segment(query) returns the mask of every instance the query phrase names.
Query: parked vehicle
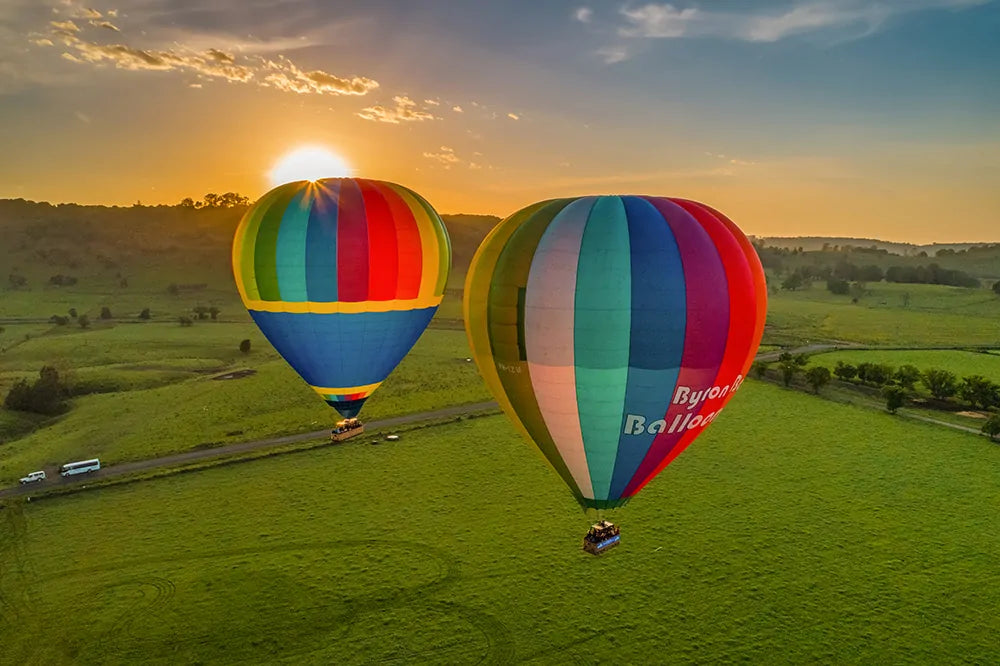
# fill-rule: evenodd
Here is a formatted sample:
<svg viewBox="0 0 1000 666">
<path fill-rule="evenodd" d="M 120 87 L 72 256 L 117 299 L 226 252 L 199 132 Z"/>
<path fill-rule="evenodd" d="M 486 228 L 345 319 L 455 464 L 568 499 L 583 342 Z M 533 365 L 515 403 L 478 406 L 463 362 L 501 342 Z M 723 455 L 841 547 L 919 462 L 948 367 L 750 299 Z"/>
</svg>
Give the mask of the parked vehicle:
<svg viewBox="0 0 1000 666">
<path fill-rule="evenodd" d="M 19 480 L 20 484 L 27 484 L 44 481 L 46 478 L 46 473 L 43 471 L 34 471 L 23 477 Z"/>
<path fill-rule="evenodd" d="M 99 459 L 86 460 L 68 463 L 62 466 L 60 470 L 60 475 L 64 477 L 95 471 L 100 469 L 100 463 Z"/>
</svg>

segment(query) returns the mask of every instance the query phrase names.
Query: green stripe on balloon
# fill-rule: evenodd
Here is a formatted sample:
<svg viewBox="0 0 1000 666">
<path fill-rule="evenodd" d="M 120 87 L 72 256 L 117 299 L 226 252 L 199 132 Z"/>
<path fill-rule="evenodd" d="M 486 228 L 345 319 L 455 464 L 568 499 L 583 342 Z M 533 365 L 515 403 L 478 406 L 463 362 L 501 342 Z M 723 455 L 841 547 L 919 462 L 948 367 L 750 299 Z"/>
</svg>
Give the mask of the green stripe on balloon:
<svg viewBox="0 0 1000 666">
<path fill-rule="evenodd" d="M 628 226 L 624 205 L 619 197 L 601 197 L 592 208 L 583 237 L 578 263 L 574 327 L 574 347 L 576 363 L 576 386 L 581 428 L 595 499 L 607 499 L 615 461 L 628 375 L 631 322 L 631 259 Z"/>
<path fill-rule="evenodd" d="M 289 184 L 270 191 L 252 208 L 245 230 L 240 234 L 244 241 L 238 261 L 239 278 L 244 287 L 248 298 L 252 300 L 260 300 L 260 293 L 254 277 L 254 270 L 256 251 L 256 241 L 258 230 L 266 212 L 276 199 L 293 184 Z"/>
<path fill-rule="evenodd" d="M 261 300 L 272 301 L 282 301 L 276 268 L 278 234 L 285 211 L 296 194 L 299 184 L 293 183 L 284 187 L 275 199 L 265 210 L 257 232 L 254 253 L 254 277 Z"/>
</svg>

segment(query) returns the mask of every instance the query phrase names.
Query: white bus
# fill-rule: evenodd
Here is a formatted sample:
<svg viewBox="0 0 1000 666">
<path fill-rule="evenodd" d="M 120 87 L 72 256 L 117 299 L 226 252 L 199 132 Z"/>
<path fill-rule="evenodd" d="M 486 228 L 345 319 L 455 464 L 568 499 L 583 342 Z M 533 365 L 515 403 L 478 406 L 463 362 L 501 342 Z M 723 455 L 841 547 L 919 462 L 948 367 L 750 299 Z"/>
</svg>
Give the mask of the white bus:
<svg viewBox="0 0 1000 666">
<path fill-rule="evenodd" d="M 60 470 L 60 475 L 64 477 L 99 470 L 100 466 L 99 459 L 92 459 L 83 461 L 73 462 L 63 465 Z"/>
</svg>

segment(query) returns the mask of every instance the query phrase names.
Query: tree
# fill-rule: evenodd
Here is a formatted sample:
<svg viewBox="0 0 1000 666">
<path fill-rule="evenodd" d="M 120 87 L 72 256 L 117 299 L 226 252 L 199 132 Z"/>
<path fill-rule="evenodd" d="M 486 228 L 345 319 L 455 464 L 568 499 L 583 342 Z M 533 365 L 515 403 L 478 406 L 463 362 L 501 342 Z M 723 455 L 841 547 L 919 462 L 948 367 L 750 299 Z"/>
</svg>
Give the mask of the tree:
<svg viewBox="0 0 1000 666">
<path fill-rule="evenodd" d="M 842 361 L 838 361 L 835 366 L 834 373 L 841 381 L 849 381 L 853 379 L 857 376 L 857 368 L 851 364 L 846 364 Z"/>
<path fill-rule="evenodd" d="M 1000 435 L 1000 414 L 994 414 L 982 425 L 982 432 L 990 437 L 994 442 Z"/>
<path fill-rule="evenodd" d="M 831 374 L 828 368 L 821 366 L 815 366 L 808 369 L 805 373 L 806 381 L 813 388 L 814 392 L 818 395 L 820 388 L 828 384 L 831 378 Z"/>
<path fill-rule="evenodd" d="M 181 315 L 178 320 L 180 325 L 185 327 L 193 325 L 193 320 L 189 317 Z"/>
<path fill-rule="evenodd" d="M 831 278 L 827 280 L 827 290 L 836 295 L 847 295 L 850 291 L 850 284 L 848 281 L 841 279 Z"/>
<path fill-rule="evenodd" d="M 196 207 L 194 200 L 190 197 L 185 197 L 187 198 L 182 199 L 178 205 L 183 208 L 190 208 L 192 209 Z"/>
<path fill-rule="evenodd" d="M 804 286 L 805 281 L 801 273 L 797 271 L 795 271 L 786 278 L 781 284 L 782 289 L 794 291 Z"/>
<path fill-rule="evenodd" d="M 243 354 L 248 354 L 251 350 L 251 339 L 245 339 L 240 342 L 239 349 Z"/>
<path fill-rule="evenodd" d="M 89 327 L 90 321 L 88 315 L 84 314 L 78 318 L 78 324 L 81 328 L 85 329 Z"/>
<path fill-rule="evenodd" d="M 934 397 L 939 400 L 946 400 L 956 394 L 957 390 L 957 377 L 951 371 L 940 369 L 931 369 L 923 372 L 921 381 Z"/>
<path fill-rule="evenodd" d="M 14 272 L 11 272 L 8 277 L 10 286 L 13 289 L 18 289 L 27 286 L 27 278 L 21 275 Z"/>
<path fill-rule="evenodd" d="M 804 355 L 800 354 L 795 356 L 788 352 L 783 352 L 779 357 L 779 367 L 784 385 L 789 386 L 796 372 L 808 363 L 808 359 Z"/>
<path fill-rule="evenodd" d="M 5 399 L 4 406 L 9 409 L 36 413 L 46 415 L 54 415 L 62 412 L 65 408 L 66 389 L 60 379 L 58 371 L 53 366 L 45 366 L 40 370 L 38 379 L 32 384 L 23 379 L 13 385 Z"/>
<path fill-rule="evenodd" d="M 916 382 L 921 379 L 921 372 L 917 367 L 908 364 L 904 364 L 897 369 L 895 373 L 894 378 L 899 385 L 905 389 L 912 392 L 914 390 Z"/>
<path fill-rule="evenodd" d="M 888 411 L 893 414 L 904 404 L 906 395 L 905 390 L 898 386 L 890 385 L 882 388 L 882 394 L 886 401 L 886 406 Z"/>
<path fill-rule="evenodd" d="M 148 307 L 142 310 L 139 315 L 139 318 L 143 320 L 151 320 L 151 313 Z"/>
<path fill-rule="evenodd" d="M 768 367 L 768 363 L 763 361 L 754 361 L 750 369 L 750 373 L 758 379 L 762 379 L 765 375 Z"/>
<path fill-rule="evenodd" d="M 107 320 L 112 319 L 112 314 L 109 307 L 103 306 L 101 310 L 100 317 L 103 320 Z"/>
<path fill-rule="evenodd" d="M 958 389 L 959 396 L 973 406 L 978 406 L 984 409 L 1000 405 L 1000 386 L 980 375 L 974 375 L 963 378 L 962 383 Z"/>
<path fill-rule="evenodd" d="M 59 326 L 64 326 L 68 324 L 71 319 L 67 316 L 58 315 L 54 315 L 50 318 L 50 322 Z"/>
<path fill-rule="evenodd" d="M 75 320 L 78 316 L 77 309 L 75 308 L 70 308 L 68 312 L 68 313 L 72 319 L 73 317 Z"/>
<path fill-rule="evenodd" d="M 172 282 L 167 289 L 168 293 L 173 296 L 177 296 L 180 292 L 180 289 L 178 285 Z"/>
<path fill-rule="evenodd" d="M 208 311 L 210 316 L 212 320 L 216 320 L 221 311 L 217 306 L 211 306 Z"/>
<path fill-rule="evenodd" d="M 992 287 L 992 291 L 999 296 L 1000 296 L 1000 280 L 999 280 L 994 283 Z"/>
<path fill-rule="evenodd" d="M 875 386 L 882 386 L 890 382 L 895 372 L 892 366 L 885 364 L 878 364 L 867 362 L 862 362 L 857 367 L 857 377 L 861 382 Z"/>
</svg>

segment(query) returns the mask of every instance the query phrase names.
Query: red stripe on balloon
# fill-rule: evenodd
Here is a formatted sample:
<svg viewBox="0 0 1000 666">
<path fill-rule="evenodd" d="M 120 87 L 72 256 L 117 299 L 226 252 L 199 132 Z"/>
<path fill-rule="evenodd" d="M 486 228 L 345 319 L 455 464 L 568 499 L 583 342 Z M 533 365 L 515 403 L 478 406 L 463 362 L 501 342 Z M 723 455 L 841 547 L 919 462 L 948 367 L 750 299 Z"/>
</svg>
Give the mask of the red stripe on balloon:
<svg viewBox="0 0 1000 666">
<path fill-rule="evenodd" d="M 738 377 L 745 376 L 748 360 L 752 361 L 753 354 L 760 340 L 754 336 L 759 320 L 755 287 L 751 267 L 734 231 L 706 208 L 696 202 L 679 199 L 670 199 L 693 216 L 709 235 L 722 261 L 729 287 L 728 296 L 730 317 L 725 351 L 715 379 L 709 386 L 696 388 L 706 388 L 732 386 Z M 630 497 L 639 491 L 693 442 L 704 429 L 700 426 L 685 432 L 655 469 L 636 485 L 630 485 L 627 492 Z M 705 400 L 695 415 L 704 418 L 717 414 L 732 397 L 732 391 L 726 391 L 725 395 Z M 736 230 L 740 237 L 743 233 Z"/>
<path fill-rule="evenodd" d="M 339 195 L 337 253 L 338 277 L 338 300 L 349 302 L 365 301 L 368 297 L 369 279 L 369 247 L 365 205 L 361 190 L 354 179 L 341 179 Z"/>
<path fill-rule="evenodd" d="M 399 267 L 397 245 L 396 226 L 393 221 L 391 209 L 374 182 L 359 179 L 357 182 L 362 193 L 367 221 L 369 254 L 368 261 L 369 268 L 367 301 L 382 301 L 396 299 L 398 271 Z"/>
<path fill-rule="evenodd" d="M 392 220 L 395 224 L 395 232 L 397 240 L 398 268 L 396 292 L 396 298 L 401 300 L 416 299 L 419 293 L 423 269 L 423 252 L 419 229 L 413 212 L 410 207 L 392 187 L 379 183 L 378 188 L 390 211 Z"/>
</svg>

